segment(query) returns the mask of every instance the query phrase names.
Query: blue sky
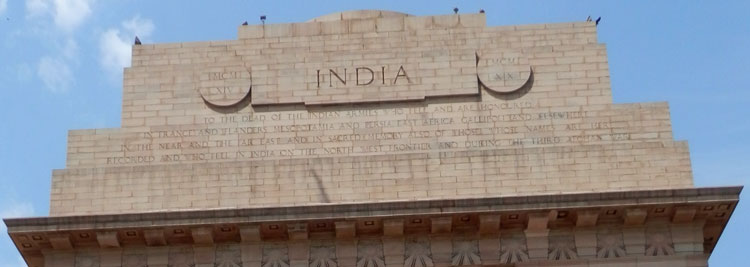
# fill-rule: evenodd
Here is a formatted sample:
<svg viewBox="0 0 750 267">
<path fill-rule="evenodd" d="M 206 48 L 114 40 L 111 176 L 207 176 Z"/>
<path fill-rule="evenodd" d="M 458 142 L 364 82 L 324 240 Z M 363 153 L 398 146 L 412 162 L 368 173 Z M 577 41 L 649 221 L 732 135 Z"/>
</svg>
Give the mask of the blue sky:
<svg viewBox="0 0 750 267">
<path fill-rule="evenodd" d="M 235 39 L 237 26 L 243 22 L 258 23 L 258 15 L 267 14 L 269 23 L 304 21 L 323 14 L 354 9 L 386 9 L 418 15 L 449 14 L 455 5 L 463 12 L 476 12 L 481 8 L 486 9 L 488 25 L 503 25 L 579 21 L 590 15 L 603 18 L 599 28 L 599 41 L 607 44 L 614 100 L 619 103 L 666 101 L 670 104 L 675 139 L 689 141 L 696 186 L 742 185 L 747 183 L 750 167 L 747 154 L 750 149 L 750 42 L 750 1 L 435 1 L 236 1 L 212 1 L 138 0 L 116 1 L 78 0 L 0 0 L 0 174 L 0 217 L 41 216 L 48 214 L 51 169 L 64 168 L 67 130 L 72 129 L 120 127 L 122 67 L 129 64 L 130 45 L 135 34 L 148 43 Z M 749 209 L 745 199 L 734 215 L 710 261 L 713 266 L 733 266 L 749 257 L 744 248 L 750 236 L 742 227 L 750 225 Z M 0 266 L 24 266 L 17 260 L 18 254 L 5 234 L 0 234 L 0 260 Z"/>
</svg>

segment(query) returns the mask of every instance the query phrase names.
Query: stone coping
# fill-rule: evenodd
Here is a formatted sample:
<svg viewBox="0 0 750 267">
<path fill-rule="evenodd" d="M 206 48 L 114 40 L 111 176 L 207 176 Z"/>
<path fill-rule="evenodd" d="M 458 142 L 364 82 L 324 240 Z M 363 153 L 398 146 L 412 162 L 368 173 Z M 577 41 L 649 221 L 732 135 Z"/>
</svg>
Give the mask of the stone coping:
<svg viewBox="0 0 750 267">
<path fill-rule="evenodd" d="M 352 10 L 332 13 L 316 17 L 307 21 L 308 22 L 335 21 L 342 20 L 365 19 L 387 18 L 396 17 L 402 17 L 413 16 L 413 15 L 401 12 L 385 10 L 369 9 L 363 10 Z"/>
<path fill-rule="evenodd" d="M 54 231 L 96 229 L 112 229 L 126 227 L 155 227 L 173 225 L 199 225 L 229 223 L 253 223 L 277 221 L 292 221 L 342 218 L 377 217 L 385 217 L 413 215 L 433 215 L 471 212 L 475 213 L 521 210 L 545 210 L 563 208 L 581 208 L 609 206 L 626 206 L 660 204 L 684 204 L 723 201 L 739 201 L 739 195 L 744 186 L 730 186 L 726 187 L 715 187 L 605 192 L 499 197 L 406 201 L 336 204 L 318 204 L 276 207 L 175 211 L 158 211 L 142 213 L 18 218 L 3 219 L 10 233 L 34 231 Z"/>
</svg>

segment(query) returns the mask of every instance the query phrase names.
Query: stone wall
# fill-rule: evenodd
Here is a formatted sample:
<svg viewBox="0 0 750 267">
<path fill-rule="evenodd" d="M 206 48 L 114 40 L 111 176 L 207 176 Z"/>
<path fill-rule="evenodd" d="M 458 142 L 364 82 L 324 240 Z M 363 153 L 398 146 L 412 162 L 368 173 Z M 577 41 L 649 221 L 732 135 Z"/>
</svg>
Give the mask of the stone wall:
<svg viewBox="0 0 750 267">
<path fill-rule="evenodd" d="M 665 103 L 613 104 L 605 46 L 597 43 L 595 23 L 587 22 L 516 26 L 486 27 L 484 14 L 415 17 L 381 13 L 381 16 L 300 23 L 239 26 L 239 40 L 165 44 L 134 45 L 132 66 L 124 71 L 122 128 L 69 131 L 67 168 L 53 172 L 50 215 L 90 214 L 333 203 L 493 196 L 693 187 L 687 143 L 673 141 L 668 107 Z"/>
</svg>

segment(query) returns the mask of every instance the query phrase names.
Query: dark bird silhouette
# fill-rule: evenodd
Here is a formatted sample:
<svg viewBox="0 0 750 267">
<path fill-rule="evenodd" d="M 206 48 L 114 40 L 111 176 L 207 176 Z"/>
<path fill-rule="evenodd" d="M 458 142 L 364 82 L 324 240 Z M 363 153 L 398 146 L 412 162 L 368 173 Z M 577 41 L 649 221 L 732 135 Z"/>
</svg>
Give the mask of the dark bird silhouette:
<svg viewBox="0 0 750 267">
<path fill-rule="evenodd" d="M 261 14 L 260 19 L 263 25 L 264 23 L 265 25 L 266 15 L 262 15 Z"/>
<path fill-rule="evenodd" d="M 247 26 L 248 24 L 248 22 L 246 21 L 242 23 L 243 26 Z"/>
<path fill-rule="evenodd" d="M 591 16 L 588 16 L 586 20 L 586 22 L 591 22 L 592 21 Z"/>
<path fill-rule="evenodd" d="M 601 17 L 598 17 L 595 22 L 595 25 L 598 25 L 601 19 Z"/>
<path fill-rule="evenodd" d="M 136 45 L 140 45 L 142 44 L 139 38 L 136 36 L 135 39 L 134 44 Z"/>
<path fill-rule="evenodd" d="M 479 12 L 479 13 L 484 14 L 485 12 L 485 10 L 484 9 L 480 9 Z"/>
<path fill-rule="evenodd" d="M 454 7 L 453 12 L 454 10 L 454 14 L 457 14 L 459 10 L 457 7 Z"/>
</svg>

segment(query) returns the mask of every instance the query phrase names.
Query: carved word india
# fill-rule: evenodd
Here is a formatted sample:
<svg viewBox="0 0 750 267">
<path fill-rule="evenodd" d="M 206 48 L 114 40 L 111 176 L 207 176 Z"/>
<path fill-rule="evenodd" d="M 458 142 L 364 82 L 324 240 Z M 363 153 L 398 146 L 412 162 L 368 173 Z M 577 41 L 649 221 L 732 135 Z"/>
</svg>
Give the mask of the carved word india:
<svg viewBox="0 0 750 267">
<path fill-rule="evenodd" d="M 399 82 L 399 78 L 406 80 L 407 84 L 412 82 L 402 64 L 397 71 L 390 73 L 386 72 L 389 70 L 383 65 L 375 70 L 369 67 L 356 67 L 354 70 L 354 84 L 357 86 L 364 86 L 373 84 L 376 78 L 381 77 L 377 83 L 384 85 L 395 85 Z M 352 82 L 347 72 L 352 73 L 347 68 L 343 68 L 343 72 L 339 69 L 329 69 L 327 71 L 316 70 L 317 87 L 320 88 L 322 82 L 323 86 L 328 80 L 328 87 L 334 87 L 334 78 L 338 80 L 341 84 L 345 85 Z"/>
<path fill-rule="evenodd" d="M 372 67 L 361 66 L 353 69 L 349 68 L 336 68 L 320 69 L 316 70 L 316 82 L 318 89 L 322 86 L 333 87 L 339 85 L 354 85 L 358 86 L 411 84 L 413 81 L 402 64 L 398 69 L 390 69 L 386 66 Z M 239 71 L 231 71 L 227 72 L 208 72 L 208 81 L 221 81 L 242 79 L 243 72 Z M 242 89 L 235 86 L 212 86 L 210 87 L 205 87 L 204 95 L 229 95 L 235 93 L 241 92 Z"/>
</svg>

